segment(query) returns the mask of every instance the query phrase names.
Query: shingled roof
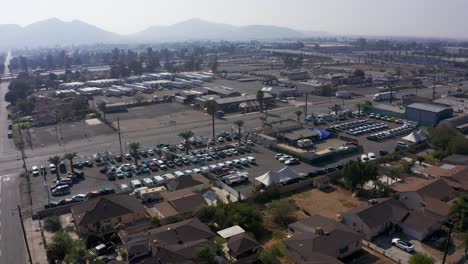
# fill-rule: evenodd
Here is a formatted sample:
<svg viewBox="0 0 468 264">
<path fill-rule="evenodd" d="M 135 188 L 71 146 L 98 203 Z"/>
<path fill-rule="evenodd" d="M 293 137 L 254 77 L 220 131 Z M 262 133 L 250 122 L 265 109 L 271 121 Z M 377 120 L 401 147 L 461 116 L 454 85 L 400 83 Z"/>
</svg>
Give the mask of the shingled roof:
<svg viewBox="0 0 468 264">
<path fill-rule="evenodd" d="M 228 241 L 227 246 L 230 250 L 232 256 L 236 257 L 248 251 L 259 248 L 260 246 L 257 241 L 245 233 L 241 233 L 234 236 L 230 237 Z"/>
<path fill-rule="evenodd" d="M 146 208 L 141 203 L 141 202 L 134 197 L 128 195 L 118 194 L 116 195 L 112 195 L 91 199 L 85 202 L 72 206 L 71 211 L 76 224 L 79 225 L 84 225 L 97 223 L 107 219 L 111 219 L 129 214 L 141 212 L 145 212 Z"/>
</svg>

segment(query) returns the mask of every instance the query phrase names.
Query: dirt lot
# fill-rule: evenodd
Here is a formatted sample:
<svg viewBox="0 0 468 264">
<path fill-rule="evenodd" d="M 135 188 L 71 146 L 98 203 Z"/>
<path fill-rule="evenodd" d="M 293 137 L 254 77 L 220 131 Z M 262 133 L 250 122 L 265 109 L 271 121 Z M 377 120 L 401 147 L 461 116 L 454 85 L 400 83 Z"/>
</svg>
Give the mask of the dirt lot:
<svg viewBox="0 0 468 264">
<path fill-rule="evenodd" d="M 31 128 L 28 134 L 26 130 L 22 130 L 26 132 L 24 136 L 27 146 L 29 143 L 29 134 L 33 148 L 48 146 L 57 144 L 62 145 L 75 140 L 84 140 L 101 135 L 109 135 L 115 132 L 112 129 L 103 123 L 96 119 L 96 122 L 89 122 L 85 121 L 65 123 L 60 123 L 56 125 Z"/>
<path fill-rule="evenodd" d="M 290 197 L 290 199 L 294 200 L 297 206 L 311 214 L 319 214 L 332 219 L 336 219 L 336 214 L 343 213 L 366 203 L 353 197 L 351 192 L 343 189 L 337 186 L 333 186 L 330 190 L 324 191 L 314 189 L 297 194 Z"/>
</svg>

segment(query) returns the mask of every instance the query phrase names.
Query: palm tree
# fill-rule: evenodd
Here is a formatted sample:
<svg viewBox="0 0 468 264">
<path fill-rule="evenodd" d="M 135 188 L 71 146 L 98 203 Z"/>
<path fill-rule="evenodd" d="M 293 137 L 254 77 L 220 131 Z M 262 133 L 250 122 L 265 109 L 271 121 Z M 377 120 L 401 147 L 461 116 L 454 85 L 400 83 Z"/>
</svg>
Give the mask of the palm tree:
<svg viewBox="0 0 468 264">
<path fill-rule="evenodd" d="M 138 166 L 138 152 L 140 148 L 140 143 L 138 142 L 132 142 L 131 144 L 130 142 L 128 146 L 135 160 L 135 165 Z"/>
<path fill-rule="evenodd" d="M 297 117 L 297 121 L 300 122 L 300 118 L 302 114 L 302 111 L 300 110 L 295 111 L 294 113 Z"/>
<path fill-rule="evenodd" d="M 215 100 L 209 100 L 205 102 L 205 106 L 207 113 L 211 115 L 212 117 L 212 131 L 213 141 L 215 141 L 215 115 L 219 108 L 219 106 Z"/>
<path fill-rule="evenodd" d="M 59 156 L 56 155 L 51 157 L 47 160 L 51 163 L 55 165 L 56 169 L 56 174 L 57 180 L 60 180 L 59 169 L 58 167 L 60 163 L 62 160 L 63 159 Z"/>
<path fill-rule="evenodd" d="M 362 112 L 361 111 L 362 104 L 361 103 L 357 103 L 356 106 L 358 109 L 358 113 Z"/>
<path fill-rule="evenodd" d="M 256 96 L 257 101 L 259 102 L 260 110 L 262 113 L 264 106 L 264 92 L 262 90 L 258 90 Z"/>
<path fill-rule="evenodd" d="M 233 123 L 238 127 L 239 145 L 241 142 L 241 129 L 245 124 L 246 123 L 242 120 L 238 120 Z"/>
<path fill-rule="evenodd" d="M 74 173 L 75 172 L 74 169 L 73 164 L 74 166 L 73 161 L 73 159 L 77 157 L 77 153 L 75 152 L 71 152 L 73 153 L 66 153 L 63 158 L 64 159 L 69 160 L 70 164 L 71 171 Z"/>
<path fill-rule="evenodd" d="M 194 133 L 190 130 L 185 130 L 187 131 L 180 132 L 177 136 L 185 140 L 185 145 L 186 155 L 188 155 L 189 145 L 189 144 L 188 140 L 194 136 Z"/>
</svg>

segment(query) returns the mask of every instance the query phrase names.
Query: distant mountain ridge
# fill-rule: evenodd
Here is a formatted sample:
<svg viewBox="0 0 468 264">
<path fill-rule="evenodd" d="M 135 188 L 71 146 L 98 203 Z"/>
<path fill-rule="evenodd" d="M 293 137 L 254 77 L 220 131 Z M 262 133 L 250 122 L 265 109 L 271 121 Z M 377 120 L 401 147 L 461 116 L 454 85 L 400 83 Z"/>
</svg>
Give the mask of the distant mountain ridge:
<svg viewBox="0 0 468 264">
<path fill-rule="evenodd" d="M 25 27 L 9 24 L 0 25 L 0 47 L 50 46 L 59 45 L 82 44 L 109 43 L 150 42 L 178 41 L 191 40 L 259 40 L 266 39 L 299 38 L 306 36 L 303 32 L 284 27 L 263 25 L 237 26 L 219 23 L 215 23 L 199 19 L 192 19 L 171 25 L 167 26 L 152 26 L 142 31 L 133 34 L 121 35 L 107 31 L 87 23 L 77 20 L 67 22 L 54 18 L 36 22 Z"/>
</svg>

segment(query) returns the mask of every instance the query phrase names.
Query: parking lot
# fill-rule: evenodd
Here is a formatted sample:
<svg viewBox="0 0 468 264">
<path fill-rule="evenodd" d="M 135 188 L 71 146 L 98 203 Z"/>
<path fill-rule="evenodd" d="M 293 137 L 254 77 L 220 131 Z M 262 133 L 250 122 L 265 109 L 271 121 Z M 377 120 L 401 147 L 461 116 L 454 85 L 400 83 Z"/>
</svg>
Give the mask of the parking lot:
<svg viewBox="0 0 468 264">
<path fill-rule="evenodd" d="M 249 180 L 239 184 L 230 186 L 239 191 L 246 196 L 250 195 L 254 184 L 255 178 L 265 173 L 269 170 L 278 170 L 286 166 L 275 158 L 275 153 L 261 146 L 256 145 L 251 148 L 251 153 L 246 153 L 228 156 L 218 159 L 195 164 L 191 163 L 189 165 L 177 166 L 163 170 L 152 171 L 138 175 L 134 171 L 131 178 L 124 177 L 120 179 L 109 180 L 105 173 L 99 171 L 106 165 L 101 166 L 85 167 L 81 169 L 84 173 L 85 177 L 70 188 L 70 194 L 55 197 L 49 194 L 49 198 L 46 187 L 50 189 L 56 178 L 55 174 L 51 174 L 48 169 L 45 176 L 32 177 L 32 194 L 35 206 L 33 210 L 41 210 L 48 202 L 48 198 L 52 201 L 56 201 L 64 199 L 68 199 L 77 194 L 86 194 L 93 191 L 98 191 L 108 187 L 120 192 L 121 183 L 130 186 L 130 181 L 134 179 L 152 178 L 157 175 L 161 175 L 178 171 L 192 170 L 198 168 L 243 158 L 251 156 L 256 158 L 256 164 L 243 165 L 236 170 L 248 172 Z M 318 169 L 307 164 L 301 163 L 292 167 L 298 172 L 306 173 Z M 164 154 L 160 156 L 157 153 L 155 156 L 141 157 L 140 164 L 146 160 L 159 159 L 165 156 Z M 93 156 L 79 156 L 74 162 L 79 163 L 85 160 L 93 161 Z M 135 163 L 132 161 L 124 160 L 121 162 L 115 162 L 111 165 L 117 167 L 126 163 Z M 64 161 L 67 167 L 67 171 L 70 171 L 68 161 Z M 66 177 L 66 173 L 61 173 L 62 178 Z M 44 164 L 47 169 L 48 164 Z"/>
</svg>

